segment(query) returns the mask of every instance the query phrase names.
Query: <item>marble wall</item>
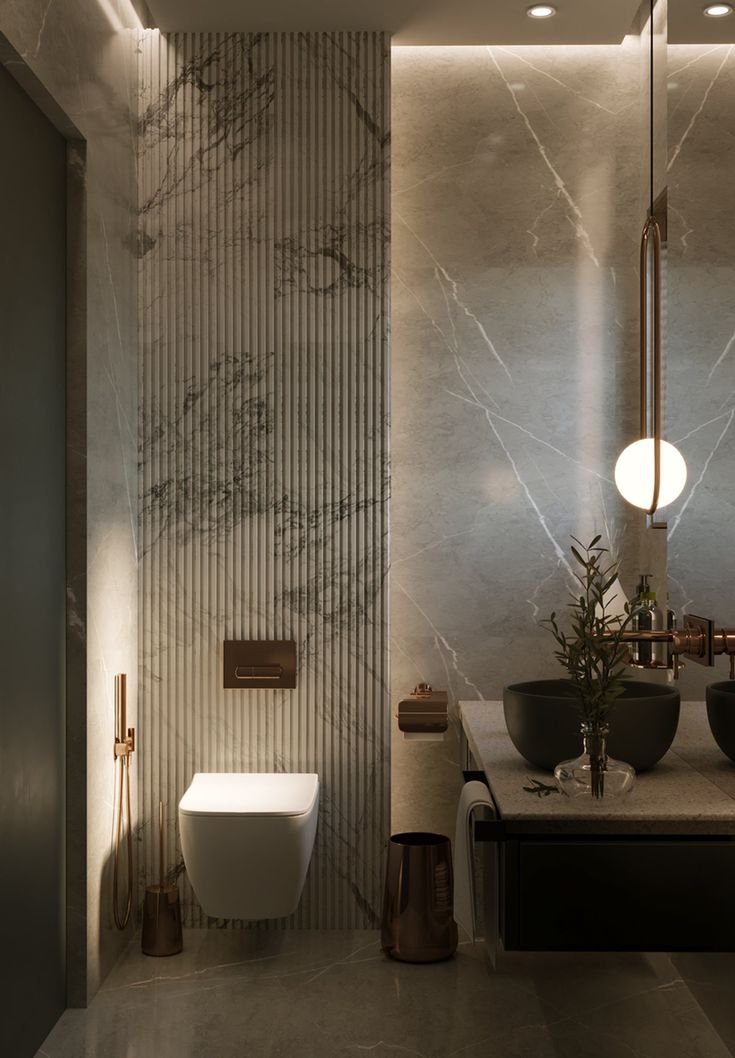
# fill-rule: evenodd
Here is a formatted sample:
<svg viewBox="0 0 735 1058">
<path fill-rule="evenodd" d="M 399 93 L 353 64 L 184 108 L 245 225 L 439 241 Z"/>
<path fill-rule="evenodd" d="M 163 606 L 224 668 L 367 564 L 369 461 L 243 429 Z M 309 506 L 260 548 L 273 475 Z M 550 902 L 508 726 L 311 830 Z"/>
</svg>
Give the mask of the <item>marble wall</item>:
<svg viewBox="0 0 735 1058">
<path fill-rule="evenodd" d="M 388 828 L 387 570 L 387 441 L 389 52 L 381 34 L 149 34 L 140 43 L 139 212 L 141 396 L 140 483 L 141 748 L 142 884 L 155 878 L 159 797 L 171 805 L 167 844 L 174 877 L 183 871 L 174 810 L 195 771 L 316 770 L 322 782 L 317 846 L 295 924 L 314 927 L 375 926 L 380 907 L 383 845 Z M 227 638 L 296 639 L 298 646 L 297 690 L 222 690 L 222 642 Z M 181 887 L 187 924 L 207 923 L 184 876 Z"/>
<path fill-rule="evenodd" d="M 537 622 L 564 604 L 570 580 L 569 534 L 588 540 L 596 533 L 625 561 L 627 589 L 651 558 L 642 516 L 621 501 L 611 477 L 618 452 L 636 436 L 638 409 L 638 242 L 647 204 L 647 49 L 632 35 L 619 46 L 532 48 L 398 48 L 393 50 L 392 653 L 392 696 L 395 701 L 421 679 L 449 690 L 451 699 L 498 698 L 506 682 L 558 674 L 550 637 Z M 393 829 L 453 829 L 459 774 L 456 723 L 443 742 L 406 742 L 393 731 Z"/>
<path fill-rule="evenodd" d="M 735 440 L 735 220 L 732 205 L 732 184 L 735 167 L 735 44 L 668 46 L 668 149 L 669 231 L 667 254 L 668 301 L 667 314 L 667 431 L 688 462 L 688 486 L 669 514 L 669 575 L 672 602 L 679 613 L 692 612 L 715 619 L 721 625 L 735 626 L 735 600 L 732 590 L 735 573 L 733 539 Z M 715 671 L 690 664 L 683 674 L 681 686 L 686 696 L 702 697 L 705 684 L 728 676 L 727 662 L 720 658 Z"/>
<path fill-rule="evenodd" d="M 114 673 L 127 671 L 131 693 L 131 723 L 135 723 L 137 660 L 136 555 L 136 273 L 133 249 L 135 186 L 134 138 L 136 14 L 128 0 L 0 0 L 0 34 L 3 38 L 3 62 L 70 139 L 69 209 L 68 436 L 68 765 L 67 802 L 69 839 L 67 848 L 69 1004 L 82 1005 L 114 963 L 131 934 L 118 934 L 112 922 L 110 861 L 113 791 Z"/>
</svg>

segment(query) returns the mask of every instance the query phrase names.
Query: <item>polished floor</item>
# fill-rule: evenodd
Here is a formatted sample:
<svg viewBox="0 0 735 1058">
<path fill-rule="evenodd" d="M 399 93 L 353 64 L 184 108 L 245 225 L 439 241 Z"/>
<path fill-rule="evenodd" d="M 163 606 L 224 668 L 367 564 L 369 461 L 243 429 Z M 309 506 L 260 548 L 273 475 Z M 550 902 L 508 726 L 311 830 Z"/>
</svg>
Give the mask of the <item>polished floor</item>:
<svg viewBox="0 0 735 1058">
<path fill-rule="evenodd" d="M 496 972 L 489 971 L 480 945 L 462 944 L 455 958 L 442 964 L 415 966 L 385 960 L 375 932 L 248 932 L 193 930 L 185 933 L 185 952 L 168 960 L 143 957 L 134 943 L 86 1011 L 67 1011 L 38 1052 L 39 1058 L 283 1058 L 510 1058 L 726 1058 L 735 1054 L 735 955 L 506 954 Z"/>
</svg>

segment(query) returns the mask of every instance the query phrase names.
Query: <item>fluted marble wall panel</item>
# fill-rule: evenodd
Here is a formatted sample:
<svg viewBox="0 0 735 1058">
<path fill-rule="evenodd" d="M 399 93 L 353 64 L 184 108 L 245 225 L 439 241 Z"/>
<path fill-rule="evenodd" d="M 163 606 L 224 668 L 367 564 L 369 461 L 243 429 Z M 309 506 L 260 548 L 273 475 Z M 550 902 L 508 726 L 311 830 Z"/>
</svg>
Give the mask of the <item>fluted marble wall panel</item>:
<svg viewBox="0 0 735 1058">
<path fill-rule="evenodd" d="M 731 190 L 735 171 L 735 44 L 668 46 L 668 148 L 669 230 L 667 262 L 669 292 L 667 340 L 667 435 L 678 444 L 688 464 L 688 485 L 669 513 L 669 575 L 672 602 L 679 614 L 692 612 L 708 616 L 724 625 L 735 626 L 735 599 L 731 588 L 735 579 L 735 473 L 735 225 Z M 689 697 L 701 697 L 705 684 L 728 675 L 726 661 L 719 659 L 716 671 L 690 664 L 682 674 L 682 693 Z"/>
<path fill-rule="evenodd" d="M 451 699 L 498 698 L 508 681 L 563 675 L 553 657 L 553 643 L 538 621 L 567 602 L 570 533 L 589 541 L 597 531 L 624 562 L 628 592 L 652 559 L 642 517 L 622 502 L 612 481 L 616 454 L 636 436 L 638 400 L 638 242 L 647 201 L 647 48 L 633 35 L 617 47 L 489 47 L 393 49 L 393 352 L 392 667 L 394 700 L 420 679 L 449 689 Z M 393 730 L 393 828 L 453 831 L 459 777 L 456 723 L 443 743 L 406 742 Z"/>
<path fill-rule="evenodd" d="M 141 809 L 144 882 L 154 879 L 158 799 L 171 805 L 168 847 L 175 874 L 183 870 L 174 821 L 176 804 L 196 771 L 317 771 L 323 783 L 317 844 L 296 924 L 323 927 L 375 925 L 380 898 L 382 851 L 388 825 L 388 729 L 386 613 L 388 446 L 387 442 L 389 63 L 387 42 L 381 34 L 146 35 L 141 38 L 139 133 L 141 420 Z M 222 641 L 228 638 L 294 638 L 298 645 L 298 687 L 295 691 L 222 690 Z M 204 917 L 184 876 L 185 921 L 202 924 Z"/>
</svg>

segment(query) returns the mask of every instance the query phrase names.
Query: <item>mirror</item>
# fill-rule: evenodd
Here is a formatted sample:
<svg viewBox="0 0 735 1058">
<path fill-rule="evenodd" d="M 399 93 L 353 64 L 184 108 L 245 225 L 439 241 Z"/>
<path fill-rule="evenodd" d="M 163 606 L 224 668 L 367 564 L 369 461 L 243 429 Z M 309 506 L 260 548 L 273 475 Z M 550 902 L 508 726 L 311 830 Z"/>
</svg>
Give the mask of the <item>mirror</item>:
<svg viewBox="0 0 735 1058">
<path fill-rule="evenodd" d="M 690 610 L 731 626 L 735 621 L 735 553 L 731 545 L 734 496 L 731 470 L 735 464 L 735 112 L 735 11 L 718 18 L 705 15 L 701 0 L 667 0 L 666 99 L 655 123 L 656 143 L 665 138 L 665 171 L 658 169 L 656 179 L 668 187 L 668 228 L 664 306 L 666 407 L 666 436 L 678 444 L 687 462 L 689 478 L 681 498 L 667 510 L 669 600 L 679 618 Z M 712 669 L 690 664 L 682 675 L 682 698 L 702 698 L 705 684 L 726 677 L 725 661 L 719 660 L 717 676 Z"/>
</svg>

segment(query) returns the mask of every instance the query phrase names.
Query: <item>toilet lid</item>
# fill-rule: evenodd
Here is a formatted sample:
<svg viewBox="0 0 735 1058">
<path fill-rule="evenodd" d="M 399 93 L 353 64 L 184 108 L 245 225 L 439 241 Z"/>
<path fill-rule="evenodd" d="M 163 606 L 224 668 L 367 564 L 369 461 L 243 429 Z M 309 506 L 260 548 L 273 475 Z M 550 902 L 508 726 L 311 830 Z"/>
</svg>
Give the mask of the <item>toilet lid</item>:
<svg viewBox="0 0 735 1058">
<path fill-rule="evenodd" d="M 319 783 L 317 774 L 252 773 L 195 773 L 192 782 L 179 803 L 179 811 L 184 814 L 218 816 L 232 815 L 251 816 L 277 815 L 282 816 L 303 814 L 311 809 L 318 794 Z"/>
</svg>

